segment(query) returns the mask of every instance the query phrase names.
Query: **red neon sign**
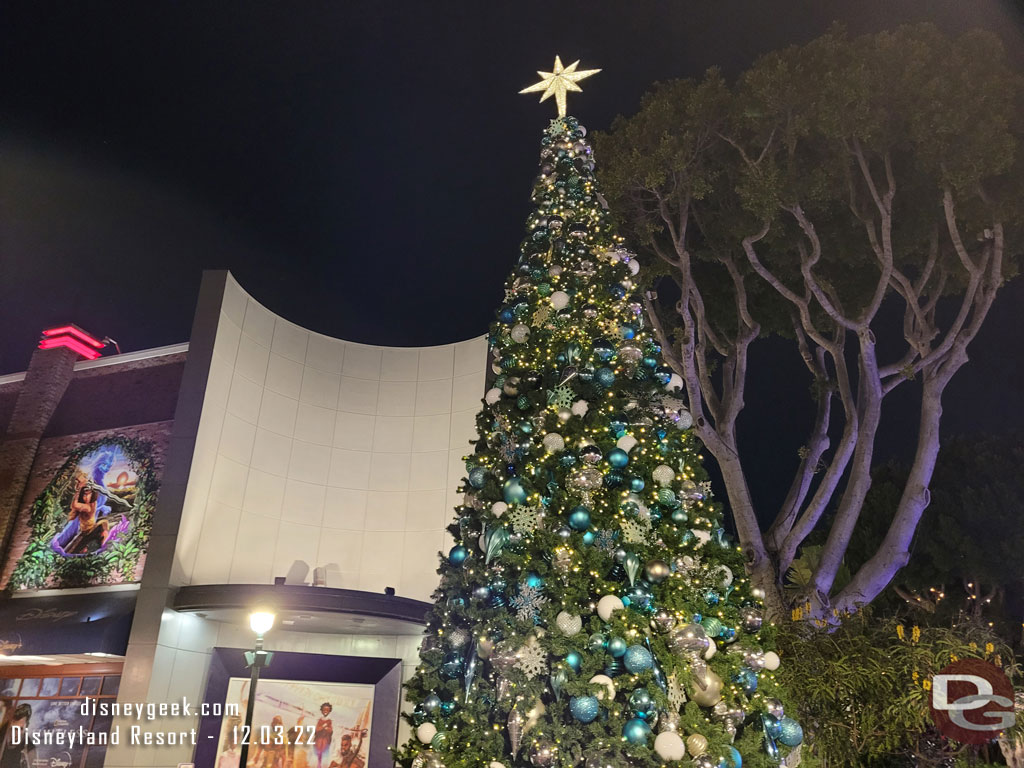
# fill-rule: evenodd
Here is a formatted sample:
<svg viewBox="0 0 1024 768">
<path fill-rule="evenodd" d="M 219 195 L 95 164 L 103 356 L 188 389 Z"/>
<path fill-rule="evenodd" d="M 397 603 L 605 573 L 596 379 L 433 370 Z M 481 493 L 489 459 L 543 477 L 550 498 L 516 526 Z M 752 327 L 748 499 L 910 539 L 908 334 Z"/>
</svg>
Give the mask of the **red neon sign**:
<svg viewBox="0 0 1024 768">
<path fill-rule="evenodd" d="M 65 325 L 43 331 L 39 345 L 39 349 L 49 349 L 65 347 L 70 349 L 88 360 L 92 360 L 100 357 L 100 350 L 107 345 L 75 325 Z"/>
</svg>

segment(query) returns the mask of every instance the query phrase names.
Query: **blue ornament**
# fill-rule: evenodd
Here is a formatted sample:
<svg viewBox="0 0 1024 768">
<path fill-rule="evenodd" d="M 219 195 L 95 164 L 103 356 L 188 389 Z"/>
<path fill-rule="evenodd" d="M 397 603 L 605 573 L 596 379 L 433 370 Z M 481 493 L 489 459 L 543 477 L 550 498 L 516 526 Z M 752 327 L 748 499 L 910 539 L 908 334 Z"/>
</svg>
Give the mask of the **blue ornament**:
<svg viewBox="0 0 1024 768">
<path fill-rule="evenodd" d="M 639 674 L 650 669 L 653 665 L 653 657 L 650 651 L 640 645 L 633 645 L 627 649 L 623 659 L 626 669 L 635 674 Z"/>
<path fill-rule="evenodd" d="M 615 448 L 609 452 L 608 457 L 607 457 L 610 464 L 617 469 L 623 469 L 629 462 L 629 456 L 626 451 L 619 448 Z"/>
<path fill-rule="evenodd" d="M 622 485 L 624 481 L 623 473 L 618 470 L 614 469 L 608 472 L 603 478 L 604 486 L 610 488 L 616 488 Z"/>
<path fill-rule="evenodd" d="M 593 347 L 593 354 L 601 361 L 607 360 L 613 356 L 615 352 L 615 349 L 612 343 L 606 339 L 600 339 L 595 341 Z"/>
<path fill-rule="evenodd" d="M 764 714 L 762 717 L 763 725 L 766 735 L 773 739 L 778 739 L 782 733 L 781 720 L 769 714 Z"/>
<path fill-rule="evenodd" d="M 469 550 L 465 547 L 461 545 L 452 546 L 448 556 L 449 561 L 452 565 L 461 566 L 467 558 L 469 554 Z"/>
<path fill-rule="evenodd" d="M 528 493 L 522 482 L 519 478 L 510 478 L 503 484 L 503 498 L 506 503 L 511 504 L 523 504 L 527 499 Z"/>
<path fill-rule="evenodd" d="M 533 430 L 533 426 L 531 422 L 525 420 L 520 422 L 517 427 L 521 433 L 525 434 L 531 434 Z"/>
<path fill-rule="evenodd" d="M 599 652 L 604 650 L 608 644 L 607 638 L 601 633 L 594 633 L 589 637 L 588 644 L 589 649 L 594 652 Z"/>
<path fill-rule="evenodd" d="M 590 531 L 586 531 L 583 535 L 583 542 L 585 546 L 589 546 L 593 544 L 596 537 L 594 532 Z"/>
<path fill-rule="evenodd" d="M 673 372 L 672 369 L 666 366 L 662 366 L 655 369 L 654 379 L 660 384 L 664 385 L 668 384 L 671 378 Z"/>
<path fill-rule="evenodd" d="M 646 688 L 637 688 L 630 694 L 629 701 L 629 705 L 635 716 L 646 719 L 648 713 L 655 709 L 653 700 Z"/>
<path fill-rule="evenodd" d="M 575 454 L 569 453 L 563 453 L 560 458 L 560 462 L 563 466 L 567 467 L 571 467 L 575 465 L 577 461 Z"/>
<path fill-rule="evenodd" d="M 566 672 L 563 668 L 557 668 L 550 676 L 550 684 L 553 691 L 555 693 L 556 699 L 560 701 L 561 692 L 564 685 L 568 680 L 568 676 Z"/>
<path fill-rule="evenodd" d="M 584 531 L 589 527 L 591 519 L 589 510 L 584 506 L 580 505 L 573 509 L 569 517 L 569 523 L 570 527 L 577 531 Z"/>
<path fill-rule="evenodd" d="M 635 325 L 626 323 L 619 326 L 619 334 L 622 339 L 627 340 L 633 339 L 635 337 L 637 330 Z"/>
<path fill-rule="evenodd" d="M 461 677 L 464 667 L 464 660 L 461 654 L 453 652 L 446 655 L 443 660 L 440 670 L 442 677 L 449 680 Z"/>
<path fill-rule="evenodd" d="M 604 669 L 604 674 L 610 677 L 615 677 L 623 672 L 623 666 L 621 660 L 613 658 L 608 661 Z"/>
<path fill-rule="evenodd" d="M 651 369 L 655 369 L 658 364 L 658 358 L 651 356 L 645 356 L 642 361 L 642 365 L 646 368 Z"/>
<path fill-rule="evenodd" d="M 728 751 L 728 754 L 726 758 L 726 762 L 727 768 L 742 768 L 742 755 L 736 748 L 731 745 L 727 747 Z"/>
<path fill-rule="evenodd" d="M 609 368 L 603 367 L 595 370 L 594 378 L 599 385 L 605 388 L 609 388 L 615 383 L 615 373 Z"/>
<path fill-rule="evenodd" d="M 643 719 L 637 718 L 632 718 L 626 722 L 623 728 L 622 735 L 626 740 L 632 744 L 645 744 L 652 732 L 650 727 Z"/>
<path fill-rule="evenodd" d="M 499 318 L 501 322 L 506 323 L 513 323 L 515 319 L 514 311 L 510 308 L 503 308 L 499 314 Z"/>
<path fill-rule="evenodd" d="M 745 693 L 751 695 L 757 690 L 758 684 L 758 678 L 755 672 L 750 668 L 742 667 L 734 678 L 734 681 L 741 686 Z"/>
<path fill-rule="evenodd" d="M 714 590 L 707 590 L 704 596 L 704 601 L 709 605 L 717 605 L 720 600 L 720 595 Z"/>
<path fill-rule="evenodd" d="M 565 661 L 574 672 L 579 673 L 582 667 L 582 657 L 576 650 L 566 654 Z"/>
<path fill-rule="evenodd" d="M 725 643 L 731 643 L 735 641 L 737 636 L 737 632 L 735 628 L 727 627 L 722 630 L 721 635 L 722 638 Z"/>
<path fill-rule="evenodd" d="M 779 721 L 780 731 L 778 737 L 779 741 L 786 746 L 791 747 L 795 747 L 802 743 L 803 737 L 803 733 L 802 728 L 796 720 L 788 717 L 784 717 Z"/>
<path fill-rule="evenodd" d="M 607 642 L 607 651 L 615 658 L 621 658 L 627 652 L 628 646 L 625 640 L 620 637 L 612 637 Z"/>
<path fill-rule="evenodd" d="M 440 710 L 443 716 L 447 716 L 451 714 L 456 709 L 456 704 L 454 700 L 448 700 L 440 703 Z"/>
<path fill-rule="evenodd" d="M 468 479 L 471 486 L 478 489 L 483 487 L 485 483 L 487 475 L 487 471 L 481 467 L 474 467 L 469 472 Z"/>
<path fill-rule="evenodd" d="M 642 478 L 638 477 L 634 477 L 630 479 L 630 486 L 632 491 L 637 492 L 642 491 L 645 487 L 645 482 Z"/>
<path fill-rule="evenodd" d="M 586 724 L 595 720 L 599 712 L 599 703 L 597 697 L 587 695 L 585 696 L 572 697 L 570 700 L 570 710 L 573 716 L 579 721 Z"/>
</svg>

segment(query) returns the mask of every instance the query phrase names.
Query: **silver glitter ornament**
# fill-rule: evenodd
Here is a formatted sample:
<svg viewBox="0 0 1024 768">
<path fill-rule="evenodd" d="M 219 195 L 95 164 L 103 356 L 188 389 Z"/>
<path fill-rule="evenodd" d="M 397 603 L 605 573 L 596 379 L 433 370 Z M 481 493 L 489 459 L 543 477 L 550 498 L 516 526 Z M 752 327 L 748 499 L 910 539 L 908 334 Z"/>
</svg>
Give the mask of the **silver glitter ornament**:
<svg viewBox="0 0 1024 768">
<path fill-rule="evenodd" d="M 657 611 L 650 620 L 650 625 L 653 630 L 661 634 L 664 634 L 672 630 L 677 625 L 677 618 L 666 610 L 662 609 Z"/>
</svg>

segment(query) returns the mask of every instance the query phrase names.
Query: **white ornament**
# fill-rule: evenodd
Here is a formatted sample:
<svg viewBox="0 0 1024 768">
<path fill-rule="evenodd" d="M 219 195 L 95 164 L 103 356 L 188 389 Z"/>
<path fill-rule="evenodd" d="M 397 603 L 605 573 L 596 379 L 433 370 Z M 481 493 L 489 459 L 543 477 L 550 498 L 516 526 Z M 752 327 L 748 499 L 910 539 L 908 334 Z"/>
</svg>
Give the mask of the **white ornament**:
<svg viewBox="0 0 1024 768">
<path fill-rule="evenodd" d="M 499 501 L 492 504 L 491 511 L 494 516 L 499 518 L 508 510 L 508 506 L 504 501 Z"/>
<path fill-rule="evenodd" d="M 638 443 L 637 439 L 631 435 L 622 435 L 617 441 L 616 447 L 627 452 L 631 451 Z"/>
<path fill-rule="evenodd" d="M 671 391 L 678 390 L 683 388 L 683 381 L 677 373 L 672 373 L 669 382 L 665 385 L 665 389 L 671 392 Z"/>
<path fill-rule="evenodd" d="M 712 638 L 708 638 L 708 646 L 703 655 L 706 660 L 710 660 L 717 652 L 718 648 L 716 643 Z"/>
<path fill-rule="evenodd" d="M 679 429 L 689 429 L 693 424 L 692 416 L 688 410 L 684 409 L 680 409 L 676 424 Z"/>
<path fill-rule="evenodd" d="M 432 723 L 428 722 L 424 722 L 417 728 L 416 733 L 418 739 L 425 744 L 429 744 L 437 732 L 436 726 Z"/>
<path fill-rule="evenodd" d="M 484 400 L 489 405 L 494 405 L 499 401 L 502 395 L 502 391 L 497 388 L 491 388 L 486 392 Z"/>
<path fill-rule="evenodd" d="M 506 768 L 506 767 L 503 763 L 496 761 L 491 761 L 488 766 L 488 768 Z"/>
<path fill-rule="evenodd" d="M 605 701 L 610 702 L 614 700 L 616 693 L 614 682 L 611 677 L 603 674 L 599 674 L 592 677 L 588 683 L 601 685 L 604 689 L 596 694 L 596 698 L 600 701 Z"/>
<path fill-rule="evenodd" d="M 599 601 L 597 605 L 597 612 L 599 616 L 603 621 L 608 622 L 615 611 L 622 610 L 625 606 L 621 599 L 615 595 L 604 595 Z"/>
<path fill-rule="evenodd" d="M 632 275 L 637 275 L 640 270 L 640 266 L 639 262 L 635 259 L 631 259 L 628 263 L 628 267 Z"/>
<path fill-rule="evenodd" d="M 556 625 L 561 632 L 567 636 L 573 636 L 579 633 L 582 628 L 582 620 L 580 616 L 572 614 L 566 611 L 561 611 L 556 618 Z"/>
<path fill-rule="evenodd" d="M 563 266 L 556 264 L 548 268 L 548 274 L 552 276 L 556 276 L 560 275 L 563 271 Z"/>
<path fill-rule="evenodd" d="M 557 433 L 547 433 L 542 440 L 543 446 L 548 453 L 558 453 L 565 449 L 565 442 L 563 437 Z"/>
<path fill-rule="evenodd" d="M 652 477 L 657 484 L 663 487 L 669 486 L 675 478 L 675 470 L 671 467 L 662 463 L 654 469 L 652 473 Z"/>
<path fill-rule="evenodd" d="M 766 651 L 763 656 L 764 668 L 770 671 L 774 671 L 778 669 L 781 663 L 780 657 L 773 651 Z"/>
<path fill-rule="evenodd" d="M 571 407 L 572 414 L 581 417 L 585 416 L 589 409 L 588 401 L 582 400 L 577 400 Z"/>
<path fill-rule="evenodd" d="M 725 565 L 719 565 L 712 570 L 712 575 L 717 581 L 720 588 L 726 589 L 734 582 L 734 575 L 731 569 Z"/>
<path fill-rule="evenodd" d="M 530 334 L 530 330 L 528 326 L 524 324 L 516 324 L 511 330 L 510 335 L 513 341 L 517 343 L 524 343 L 528 338 Z"/>
<path fill-rule="evenodd" d="M 569 305 L 570 301 L 569 295 L 563 291 L 557 291 L 551 294 L 550 299 L 551 305 L 557 310 L 563 309 Z"/>
<path fill-rule="evenodd" d="M 692 529 L 692 532 L 697 542 L 695 545 L 698 548 L 702 547 L 711 540 L 711 535 L 710 531 L 699 529 Z"/>
<path fill-rule="evenodd" d="M 662 760 L 669 761 L 678 761 L 686 758 L 686 750 L 684 741 L 677 732 L 669 731 L 665 731 L 658 734 L 654 743 L 654 750 Z"/>
</svg>

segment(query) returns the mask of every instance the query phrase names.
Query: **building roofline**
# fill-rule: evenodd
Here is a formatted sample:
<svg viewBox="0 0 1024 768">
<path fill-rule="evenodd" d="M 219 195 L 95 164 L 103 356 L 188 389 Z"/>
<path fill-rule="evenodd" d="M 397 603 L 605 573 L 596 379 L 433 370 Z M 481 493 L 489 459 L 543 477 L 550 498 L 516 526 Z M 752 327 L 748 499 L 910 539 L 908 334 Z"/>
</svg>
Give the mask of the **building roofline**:
<svg viewBox="0 0 1024 768">
<path fill-rule="evenodd" d="M 74 371 L 79 371 L 115 365 L 188 352 L 189 342 L 177 344 L 100 357 L 94 360 L 81 360 L 75 363 Z M 23 371 L 4 375 L 0 375 L 0 385 L 8 384 L 23 381 L 27 373 Z"/>
</svg>

